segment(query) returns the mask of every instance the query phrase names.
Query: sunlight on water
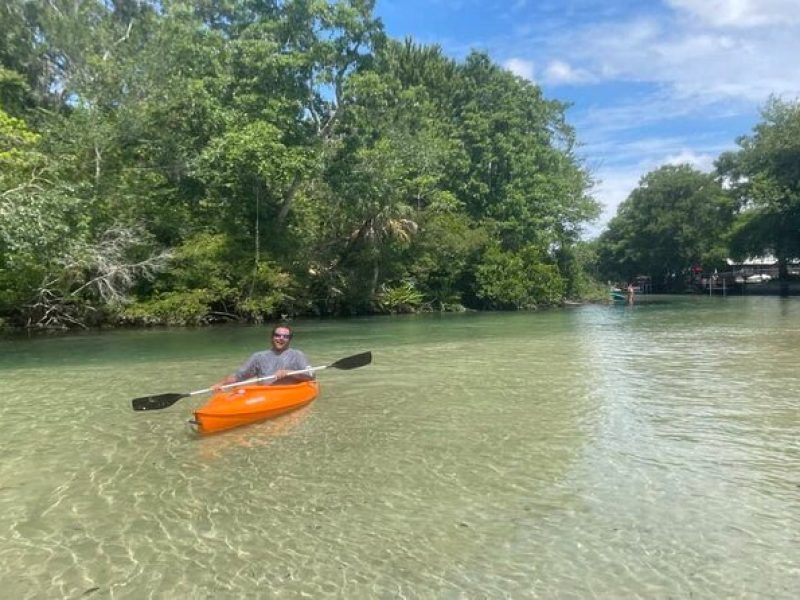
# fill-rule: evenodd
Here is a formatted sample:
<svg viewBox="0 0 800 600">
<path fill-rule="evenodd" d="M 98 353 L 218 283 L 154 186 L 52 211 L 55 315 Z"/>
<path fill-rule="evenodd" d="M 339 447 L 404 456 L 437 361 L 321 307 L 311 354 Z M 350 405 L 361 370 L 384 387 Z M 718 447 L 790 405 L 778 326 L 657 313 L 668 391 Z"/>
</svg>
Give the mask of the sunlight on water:
<svg viewBox="0 0 800 600">
<path fill-rule="evenodd" d="M 184 399 L 168 409 L 134 414 L 129 399 L 145 394 L 206 388 L 266 342 L 265 328 L 237 327 L 196 330 L 122 332 L 0 341 L 0 453 L 0 518 L 3 597 L 15 598 L 111 598 L 374 597 L 389 598 L 534 597 L 797 597 L 800 593 L 800 391 L 797 356 L 800 345 L 800 301 L 771 298 L 655 298 L 632 307 L 587 307 L 542 313 L 432 316 L 298 322 L 296 342 L 318 365 L 370 349 L 375 363 L 357 370 L 323 372 L 321 397 L 309 406 L 278 419 L 198 439 L 184 424 L 203 398 Z"/>
</svg>

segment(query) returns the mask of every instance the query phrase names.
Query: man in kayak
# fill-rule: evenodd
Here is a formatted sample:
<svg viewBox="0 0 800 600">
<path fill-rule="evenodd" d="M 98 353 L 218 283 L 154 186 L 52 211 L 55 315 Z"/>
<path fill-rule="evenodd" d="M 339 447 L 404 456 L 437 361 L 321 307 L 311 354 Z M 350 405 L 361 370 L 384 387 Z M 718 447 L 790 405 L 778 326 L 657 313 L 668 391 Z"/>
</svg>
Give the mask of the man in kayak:
<svg viewBox="0 0 800 600">
<path fill-rule="evenodd" d="M 309 369 L 310 365 L 304 353 L 296 349 L 289 348 L 293 334 L 291 327 L 284 325 L 279 325 L 273 328 L 271 338 L 271 349 L 254 353 L 236 372 L 228 376 L 212 388 L 217 389 L 221 386 L 253 378 L 275 376 L 275 381 L 266 383 L 277 383 L 284 384 L 307 380 L 314 378 L 313 372 L 298 374 L 287 376 L 289 372 Z"/>
</svg>

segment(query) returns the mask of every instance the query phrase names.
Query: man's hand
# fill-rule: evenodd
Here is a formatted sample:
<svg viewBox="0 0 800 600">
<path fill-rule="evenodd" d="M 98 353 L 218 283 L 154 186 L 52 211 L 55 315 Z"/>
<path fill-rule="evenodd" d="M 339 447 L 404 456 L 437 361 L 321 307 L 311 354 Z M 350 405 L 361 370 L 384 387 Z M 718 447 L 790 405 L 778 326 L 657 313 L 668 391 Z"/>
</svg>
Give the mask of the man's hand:
<svg viewBox="0 0 800 600">
<path fill-rule="evenodd" d="M 229 375 L 219 382 L 211 386 L 211 390 L 215 393 L 221 392 L 224 386 L 235 382 L 236 378 L 232 375 Z"/>
</svg>

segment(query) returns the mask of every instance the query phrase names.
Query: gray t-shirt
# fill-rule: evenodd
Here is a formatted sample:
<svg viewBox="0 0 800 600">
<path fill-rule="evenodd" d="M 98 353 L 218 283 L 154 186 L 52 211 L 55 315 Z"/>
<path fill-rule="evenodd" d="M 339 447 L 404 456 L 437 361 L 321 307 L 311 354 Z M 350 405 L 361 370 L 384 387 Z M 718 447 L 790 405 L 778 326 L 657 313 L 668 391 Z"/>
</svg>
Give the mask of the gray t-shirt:
<svg viewBox="0 0 800 600">
<path fill-rule="evenodd" d="M 285 369 L 290 371 L 308 369 L 310 365 L 305 355 L 299 350 L 289 348 L 280 353 L 276 353 L 273 349 L 254 353 L 243 366 L 235 372 L 236 382 L 251 378 L 272 376 L 278 369 Z M 284 383 L 292 380 L 313 378 L 313 373 L 309 373 L 308 376 L 302 376 L 298 378 L 286 378 L 280 381 Z"/>
</svg>

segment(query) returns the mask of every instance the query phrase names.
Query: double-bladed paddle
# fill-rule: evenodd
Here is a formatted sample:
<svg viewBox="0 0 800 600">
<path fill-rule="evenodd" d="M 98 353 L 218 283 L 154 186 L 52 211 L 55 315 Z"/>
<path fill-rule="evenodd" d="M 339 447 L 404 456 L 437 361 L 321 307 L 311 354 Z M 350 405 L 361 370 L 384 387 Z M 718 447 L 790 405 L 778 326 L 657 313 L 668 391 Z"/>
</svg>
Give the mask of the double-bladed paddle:
<svg viewBox="0 0 800 600">
<path fill-rule="evenodd" d="M 185 393 L 168 393 L 150 396 L 139 397 L 132 400 L 132 407 L 134 411 L 156 410 L 166 408 L 172 405 L 182 398 L 215 391 L 214 387 Z M 316 372 L 329 368 L 344 370 L 354 369 L 369 364 L 372 359 L 371 351 L 343 358 L 331 364 L 327 365 L 289 372 L 287 376 Z M 224 390 L 239 386 L 268 381 L 277 379 L 275 375 L 254 378 L 221 386 L 217 389 Z"/>
</svg>

